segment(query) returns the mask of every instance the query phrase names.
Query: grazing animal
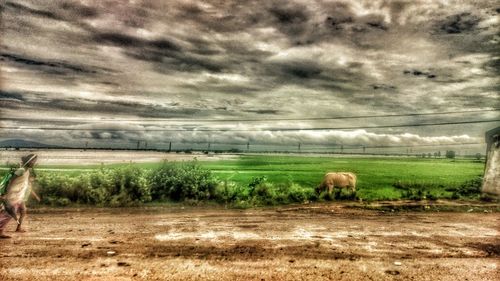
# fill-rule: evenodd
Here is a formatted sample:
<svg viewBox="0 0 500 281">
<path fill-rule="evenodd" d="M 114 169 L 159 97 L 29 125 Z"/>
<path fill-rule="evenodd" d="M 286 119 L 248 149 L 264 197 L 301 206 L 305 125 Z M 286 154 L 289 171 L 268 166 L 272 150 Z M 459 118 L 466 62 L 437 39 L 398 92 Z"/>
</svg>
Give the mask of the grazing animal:
<svg viewBox="0 0 500 281">
<path fill-rule="evenodd" d="M 317 189 L 318 193 L 319 193 L 326 189 L 330 195 L 335 188 L 349 188 L 353 194 L 355 192 L 356 184 L 357 179 L 355 174 L 350 172 L 330 172 L 325 174 L 324 178 L 322 182 Z"/>
</svg>

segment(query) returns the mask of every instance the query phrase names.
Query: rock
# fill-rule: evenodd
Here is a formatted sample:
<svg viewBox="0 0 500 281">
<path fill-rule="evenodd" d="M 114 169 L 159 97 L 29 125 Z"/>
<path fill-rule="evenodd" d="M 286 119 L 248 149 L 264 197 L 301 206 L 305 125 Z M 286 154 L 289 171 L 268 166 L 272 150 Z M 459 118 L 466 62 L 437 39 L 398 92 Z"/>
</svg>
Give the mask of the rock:
<svg viewBox="0 0 500 281">
<path fill-rule="evenodd" d="M 397 261 L 396 262 L 395 260 L 394 265 L 399 266 L 403 265 L 402 264 L 401 262 Z"/>
<path fill-rule="evenodd" d="M 116 254 L 116 252 L 114 251 L 107 251 L 107 255 L 110 256 L 112 256 Z"/>
<path fill-rule="evenodd" d="M 121 262 L 117 262 L 118 267 L 119 266 L 126 267 L 130 266 L 130 264 L 126 262 L 120 261 Z"/>
</svg>

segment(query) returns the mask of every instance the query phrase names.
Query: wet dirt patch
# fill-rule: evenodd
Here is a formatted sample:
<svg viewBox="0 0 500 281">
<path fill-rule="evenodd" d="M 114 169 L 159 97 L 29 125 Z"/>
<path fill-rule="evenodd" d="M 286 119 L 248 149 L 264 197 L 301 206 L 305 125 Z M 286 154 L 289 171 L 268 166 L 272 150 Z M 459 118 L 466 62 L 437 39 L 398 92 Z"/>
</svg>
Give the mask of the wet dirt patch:
<svg viewBox="0 0 500 281">
<path fill-rule="evenodd" d="M 500 241 L 497 240 L 495 243 L 469 243 L 465 246 L 475 249 L 479 250 L 483 252 L 489 257 L 500 257 Z"/>
</svg>

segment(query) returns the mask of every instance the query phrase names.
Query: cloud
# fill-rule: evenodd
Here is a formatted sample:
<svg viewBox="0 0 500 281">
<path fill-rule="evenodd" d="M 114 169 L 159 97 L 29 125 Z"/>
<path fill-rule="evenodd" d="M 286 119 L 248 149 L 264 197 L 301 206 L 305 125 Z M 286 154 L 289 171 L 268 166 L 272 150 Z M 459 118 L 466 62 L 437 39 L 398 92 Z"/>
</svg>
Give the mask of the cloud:
<svg viewBox="0 0 500 281">
<path fill-rule="evenodd" d="M 449 16 L 439 25 L 439 29 L 445 33 L 454 34 L 469 32 L 474 31 L 477 27 L 478 23 L 480 22 L 480 18 L 470 13 L 466 12 Z"/>
<path fill-rule="evenodd" d="M 22 94 L 16 92 L 12 92 L 0 90 L 0 100 L 9 100 L 20 101 L 24 101 L 24 98 Z"/>
<path fill-rule="evenodd" d="M 53 12 L 39 9 L 35 9 L 21 4 L 8 1 L 5 4 L 6 7 L 11 8 L 22 13 L 30 14 L 34 16 L 41 17 L 45 17 L 47 18 L 59 20 L 60 18 L 54 13 Z"/>
<path fill-rule="evenodd" d="M 98 8 L 86 5 L 79 3 L 67 1 L 65 1 L 61 3 L 60 2 L 59 7 L 63 10 L 68 12 L 73 16 L 75 16 L 83 18 L 94 18 L 98 16 L 99 16 L 100 12 L 99 12 Z"/>
<path fill-rule="evenodd" d="M 45 61 L 32 58 L 20 55 L 9 53 L 0 53 L 0 60 L 9 63 L 14 64 L 23 68 L 33 69 L 34 70 L 51 74 L 97 74 L 95 67 L 72 64 L 62 61 Z"/>
<path fill-rule="evenodd" d="M 471 3 L 460 1 L 302 1 L 156 1 L 38 1 L 28 0 L 21 3 L 7 1 L 1 4 L 2 16 L 0 52 L 2 81 L 0 99 L 2 116 L 31 116 L 36 113 L 51 118 L 116 116 L 140 119 L 159 118 L 205 118 L 209 119 L 282 117 L 300 118 L 351 115 L 481 109 L 497 107 L 500 66 L 497 47 L 499 22 L 494 0 L 484 0 Z M 472 125 L 467 128 L 460 127 L 404 129 L 373 131 L 378 134 L 400 135 L 406 132 L 423 137 L 440 135 L 449 136 L 466 134 L 472 137 L 481 137 L 486 125 Z M 346 120 L 349 125 L 392 124 L 396 119 Z M 276 139 L 293 142 L 298 139 L 264 134 L 257 136 L 270 141 Z M 115 136 L 87 134 L 88 139 Z M 470 115 L 448 117 L 462 120 L 471 119 Z M 310 121 L 307 126 L 324 125 Z M 51 133 L 37 132 L 41 138 Z M 293 122 L 281 125 L 288 128 Z M 193 139 L 189 134 L 183 140 Z"/>
</svg>

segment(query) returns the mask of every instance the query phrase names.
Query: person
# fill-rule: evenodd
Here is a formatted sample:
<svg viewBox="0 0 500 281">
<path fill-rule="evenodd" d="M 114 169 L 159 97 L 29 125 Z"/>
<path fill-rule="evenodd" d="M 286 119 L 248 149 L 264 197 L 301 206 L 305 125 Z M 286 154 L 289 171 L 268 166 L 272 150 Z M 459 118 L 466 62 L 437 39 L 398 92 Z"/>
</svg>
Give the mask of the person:
<svg viewBox="0 0 500 281">
<path fill-rule="evenodd" d="M 26 206 L 26 201 L 31 193 L 39 202 L 41 198 L 31 189 L 34 182 L 36 175 L 34 172 L 33 168 L 37 160 L 37 155 L 31 154 L 22 157 L 21 168 L 17 169 L 7 186 L 6 192 L 0 199 L 8 203 L 9 207 L 13 208 L 15 214 L 19 213 L 20 215 L 17 227 L 15 232 L 25 232 L 25 230 L 22 226 L 23 221 L 26 216 L 27 211 Z M 12 217 L 5 209 L 6 203 L 4 207 L 0 212 L 0 239 L 10 238 L 10 236 L 4 234 L 5 227 L 12 218 Z"/>
</svg>

